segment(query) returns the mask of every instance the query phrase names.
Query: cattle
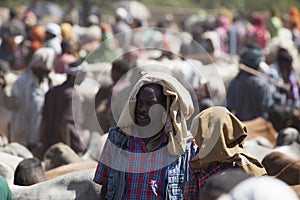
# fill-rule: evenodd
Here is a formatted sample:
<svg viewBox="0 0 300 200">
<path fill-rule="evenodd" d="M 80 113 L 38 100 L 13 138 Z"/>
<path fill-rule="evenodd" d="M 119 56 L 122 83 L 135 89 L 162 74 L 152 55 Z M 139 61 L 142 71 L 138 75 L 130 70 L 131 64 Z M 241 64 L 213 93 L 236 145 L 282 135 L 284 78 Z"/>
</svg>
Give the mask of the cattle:
<svg viewBox="0 0 300 200">
<path fill-rule="evenodd" d="M 13 142 L 11 143 L 10 143 L 2 147 L 0 147 L 0 151 L 3 152 L 23 158 L 32 158 L 33 156 L 31 152 L 24 146 L 18 143 L 14 142 Z"/>
<path fill-rule="evenodd" d="M 273 146 L 269 141 L 269 140 L 264 137 L 260 136 L 258 137 L 256 137 L 250 140 L 246 140 L 244 146 L 244 148 L 245 150 L 256 158 L 261 162 L 265 156 L 273 151 Z"/>
<path fill-rule="evenodd" d="M 23 158 L 9 154 L 8 153 L 0 152 L 0 163 L 4 163 L 5 164 L 15 171 L 15 170 L 17 166 L 23 159 Z"/>
<path fill-rule="evenodd" d="M 247 134 L 246 140 L 250 140 L 256 137 L 260 136 L 264 137 L 270 141 L 273 146 L 275 146 L 278 134 L 276 130 L 274 128 L 271 122 L 268 121 L 261 117 L 259 117 L 252 120 L 243 122 L 245 125 L 246 126 L 248 135 Z"/>
<path fill-rule="evenodd" d="M 290 187 L 294 190 L 300 200 L 300 185 L 294 185 Z"/>
<path fill-rule="evenodd" d="M 4 163 L 1 163 L 0 161 L 0 176 L 4 177 L 7 180 L 8 184 L 13 184 L 13 181 L 14 171 L 11 167 Z"/>
<path fill-rule="evenodd" d="M 61 142 L 60 142 L 53 145 L 45 152 L 44 156 L 44 160 L 45 170 L 49 170 L 60 166 L 76 162 L 78 162 L 82 161 L 82 160 L 79 155 L 76 154 L 69 146 L 64 144 Z"/>
<path fill-rule="evenodd" d="M 87 200 L 100 199 L 101 186 L 93 182 L 93 177 L 96 169 L 89 169 L 87 170 L 83 170 L 70 173 L 66 174 L 44 182 L 39 183 L 29 186 L 20 186 L 12 185 L 11 188 L 14 200 L 26 200 L 41 199 L 45 200 L 49 199 L 80 200 Z"/>
<path fill-rule="evenodd" d="M 86 161 L 79 162 L 73 163 L 69 163 L 71 164 L 61 166 L 47 171 L 46 170 L 45 175 L 48 180 L 54 178 L 68 173 L 85 169 L 95 169 L 97 165 L 97 162 L 92 160 L 88 160 Z"/>
<path fill-rule="evenodd" d="M 284 181 L 285 182 L 290 185 L 295 185 L 300 184 L 300 160 L 298 160 L 294 159 L 287 155 L 283 153 L 275 151 L 265 156 L 265 157 L 262 162 L 262 163 L 266 170 L 268 174 L 268 175 L 273 176 Z"/>
<path fill-rule="evenodd" d="M 14 183 L 15 185 L 26 186 L 32 185 L 42 181 L 46 180 L 46 179 L 42 165 L 42 164 L 40 160 L 36 158 L 26 158 L 19 163 L 15 171 L 14 176 Z"/>
<path fill-rule="evenodd" d="M 282 129 L 279 133 L 276 143 L 276 146 L 284 146 L 293 144 L 295 142 L 299 144 L 300 144 L 300 135 L 297 129 L 289 127 L 288 128 Z"/>
<path fill-rule="evenodd" d="M 300 159 L 300 147 L 299 134 L 297 130 L 293 128 L 288 128 L 281 130 L 278 135 L 275 142 L 275 146 L 273 148 L 273 144 L 270 144 L 266 138 L 262 137 L 258 137 L 254 138 L 251 140 L 246 140 L 244 148 L 250 153 L 256 157 L 257 157 L 259 161 L 262 161 L 264 157 L 272 152 L 277 151 L 283 153 L 284 153 L 292 158 L 296 159 Z"/>
</svg>

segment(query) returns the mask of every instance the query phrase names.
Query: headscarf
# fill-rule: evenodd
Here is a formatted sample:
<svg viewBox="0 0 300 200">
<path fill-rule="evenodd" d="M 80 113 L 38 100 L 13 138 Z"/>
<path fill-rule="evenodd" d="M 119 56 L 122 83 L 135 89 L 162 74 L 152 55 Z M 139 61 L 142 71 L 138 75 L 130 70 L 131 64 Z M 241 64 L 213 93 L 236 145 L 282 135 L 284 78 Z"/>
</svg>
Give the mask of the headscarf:
<svg viewBox="0 0 300 200">
<path fill-rule="evenodd" d="M 61 35 L 63 39 L 66 39 L 70 41 L 74 42 L 73 31 L 72 33 L 73 28 L 71 24 L 69 23 L 63 23 L 60 25 L 61 29 Z"/>
<path fill-rule="evenodd" d="M 46 36 L 45 29 L 41 26 L 35 26 L 32 30 L 31 34 L 32 36 L 33 41 L 32 42 L 31 46 L 33 49 L 35 51 L 40 48 L 43 47 L 43 41 L 44 41 Z"/>
<path fill-rule="evenodd" d="M 254 69 L 258 69 L 259 65 L 260 62 L 264 61 L 264 56 L 263 52 L 260 48 L 256 47 L 249 47 L 245 48 L 240 57 L 240 62 L 245 65 Z"/>
<path fill-rule="evenodd" d="M 173 155 L 180 155 L 184 153 L 186 149 L 186 144 L 189 139 L 192 139 L 192 135 L 188 132 L 186 122 L 194 112 L 194 108 L 193 104 L 192 99 L 189 93 L 183 86 L 179 81 L 170 75 L 160 72 L 151 72 L 149 73 L 145 73 L 141 78 L 135 85 L 131 91 L 129 98 L 124 107 L 117 125 L 125 134 L 130 135 L 132 128 L 134 124 L 134 115 L 135 107 L 137 99 L 137 95 L 139 91 L 143 85 L 151 83 L 155 83 L 163 86 L 163 92 L 166 97 L 167 105 L 167 110 L 163 117 L 163 122 L 167 123 L 172 121 L 172 129 L 166 126 L 168 129 L 169 136 L 168 151 Z"/>
<path fill-rule="evenodd" d="M 56 36 L 60 36 L 61 34 L 61 28 L 58 24 L 54 23 L 51 23 L 47 24 L 45 28 L 47 34 L 48 33 L 49 33 Z"/>
<path fill-rule="evenodd" d="M 45 69 L 50 70 L 52 69 L 55 56 L 55 53 L 53 49 L 51 48 L 42 47 L 42 48 L 37 49 L 34 53 L 32 57 L 31 61 L 29 65 L 29 67 L 36 68 L 41 68 Z"/>
<path fill-rule="evenodd" d="M 46 36 L 46 35 L 44 27 L 40 26 L 35 26 L 32 30 L 32 32 L 31 32 L 33 40 L 35 40 L 44 41 Z"/>
<path fill-rule="evenodd" d="M 192 168 L 199 169 L 204 169 L 211 164 L 221 162 L 219 163 L 233 162 L 247 173 L 253 176 L 267 174 L 264 168 L 258 160 L 247 153 L 243 148 L 243 141 L 247 135 L 247 131 L 245 125 L 229 111 L 225 108 L 220 106 L 213 106 L 203 111 L 194 118 L 191 125 L 191 132 L 195 137 L 195 141 L 199 148 L 199 151 L 192 160 L 190 164 Z"/>
</svg>

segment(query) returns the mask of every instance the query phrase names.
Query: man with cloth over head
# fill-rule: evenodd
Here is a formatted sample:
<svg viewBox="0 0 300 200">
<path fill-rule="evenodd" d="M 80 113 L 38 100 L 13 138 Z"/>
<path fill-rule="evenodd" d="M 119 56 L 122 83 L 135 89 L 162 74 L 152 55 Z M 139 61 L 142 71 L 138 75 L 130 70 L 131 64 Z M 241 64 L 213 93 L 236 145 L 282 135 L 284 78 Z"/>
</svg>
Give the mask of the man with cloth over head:
<svg viewBox="0 0 300 200">
<path fill-rule="evenodd" d="M 9 126 L 10 142 L 17 142 L 27 147 L 32 151 L 37 148 L 40 142 L 39 139 L 39 128 L 41 120 L 41 113 L 44 103 L 44 98 L 46 93 L 52 85 L 52 82 L 48 75 L 53 66 L 55 52 L 49 48 L 40 48 L 34 53 L 28 68 L 23 74 L 21 74 L 12 87 L 11 95 L 7 94 L 4 90 L 0 90 L 0 103 L 8 109 L 12 111 L 12 117 Z M 6 85 L 5 79 L 0 77 L 0 84 L 3 89 Z"/>
<path fill-rule="evenodd" d="M 267 174 L 265 169 L 259 161 L 244 150 L 243 145 L 245 139 L 247 135 L 247 130 L 244 124 L 235 116 L 224 107 L 218 106 L 214 106 L 204 110 L 193 118 L 190 131 L 195 137 L 195 142 L 198 147 L 196 154 L 190 163 L 190 168 L 193 180 L 187 182 L 185 189 L 184 199 L 189 200 L 198 200 L 205 185 L 214 174 L 231 169 L 240 169 L 251 176 L 259 176 Z"/>
<path fill-rule="evenodd" d="M 193 154 L 192 135 L 187 131 L 186 120 L 194 113 L 194 106 L 190 95 L 186 89 L 173 77 L 167 74 L 159 72 L 150 72 L 143 75 L 133 88 L 122 112 L 116 127 L 110 128 L 108 137 L 94 177 L 95 182 L 102 185 L 101 195 L 103 199 L 183 199 L 183 190 L 185 182 L 190 179 L 188 167 L 189 161 Z"/>
</svg>

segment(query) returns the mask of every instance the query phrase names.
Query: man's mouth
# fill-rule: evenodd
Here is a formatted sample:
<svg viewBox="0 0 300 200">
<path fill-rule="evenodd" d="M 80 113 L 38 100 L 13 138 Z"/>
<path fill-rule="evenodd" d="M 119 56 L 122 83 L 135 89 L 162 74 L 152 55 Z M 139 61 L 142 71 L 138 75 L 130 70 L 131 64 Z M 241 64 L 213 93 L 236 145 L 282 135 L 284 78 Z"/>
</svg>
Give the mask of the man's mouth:
<svg viewBox="0 0 300 200">
<path fill-rule="evenodd" d="M 137 118 L 143 120 L 149 119 L 149 116 L 144 114 L 137 114 Z"/>
<path fill-rule="evenodd" d="M 136 118 L 138 125 L 143 126 L 144 126 L 150 123 L 150 121 L 151 121 L 149 116 L 145 114 L 138 114 L 137 113 Z"/>
</svg>

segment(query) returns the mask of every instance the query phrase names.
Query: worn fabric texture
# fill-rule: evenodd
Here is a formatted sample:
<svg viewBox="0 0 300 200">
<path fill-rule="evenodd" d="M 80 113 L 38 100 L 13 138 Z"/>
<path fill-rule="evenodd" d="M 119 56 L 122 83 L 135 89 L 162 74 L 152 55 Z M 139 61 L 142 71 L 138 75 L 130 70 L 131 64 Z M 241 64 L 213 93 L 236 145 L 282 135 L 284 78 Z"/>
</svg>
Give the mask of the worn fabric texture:
<svg viewBox="0 0 300 200">
<path fill-rule="evenodd" d="M 255 176 L 266 174 L 266 172 L 264 168 L 258 160 L 247 153 L 243 148 L 243 144 L 244 140 L 247 135 L 247 130 L 244 124 L 230 112 L 226 108 L 219 106 L 214 106 L 203 111 L 193 119 L 191 127 L 191 132 L 195 137 L 196 144 L 198 145 L 199 151 L 192 160 L 190 164 L 193 169 L 207 169 L 209 166 L 218 162 L 224 163 L 226 162 L 233 163 L 240 168 L 241 168 L 248 174 Z"/>
</svg>

